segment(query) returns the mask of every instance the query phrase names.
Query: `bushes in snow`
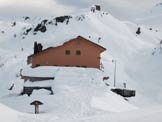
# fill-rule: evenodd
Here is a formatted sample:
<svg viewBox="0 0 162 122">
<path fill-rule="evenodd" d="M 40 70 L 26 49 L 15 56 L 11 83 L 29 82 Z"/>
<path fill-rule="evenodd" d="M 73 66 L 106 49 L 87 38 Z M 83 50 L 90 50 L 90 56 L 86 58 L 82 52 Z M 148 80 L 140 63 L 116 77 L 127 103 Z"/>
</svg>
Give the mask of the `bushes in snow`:
<svg viewBox="0 0 162 122">
<path fill-rule="evenodd" d="M 29 20 L 31 18 L 27 16 L 26 16 L 22 18 L 24 18 L 24 20 Z"/>
<path fill-rule="evenodd" d="M 27 35 L 28 35 L 28 34 L 32 29 L 33 28 L 30 28 L 26 29 L 26 31 L 22 34 Z"/>
<path fill-rule="evenodd" d="M 82 16 L 78 16 L 76 17 L 78 21 L 83 21 L 85 19 L 85 15 L 80 15 Z"/>
<path fill-rule="evenodd" d="M 141 28 L 139 26 L 136 32 L 137 35 L 138 33 L 138 36 L 141 32 Z"/>
<path fill-rule="evenodd" d="M 162 44 L 162 40 L 161 39 L 160 44 Z"/>
<path fill-rule="evenodd" d="M 69 18 L 66 22 L 67 25 L 69 22 Z"/>
<path fill-rule="evenodd" d="M 11 26 L 13 27 L 16 26 L 16 22 L 13 22 Z"/>
<path fill-rule="evenodd" d="M 14 34 L 14 38 L 16 38 L 16 34 Z"/>
<path fill-rule="evenodd" d="M 0 68 L 2 68 L 4 65 L 5 64 L 0 64 Z"/>
<path fill-rule="evenodd" d="M 100 43 L 101 37 L 98 37 L 98 43 Z"/>
<path fill-rule="evenodd" d="M 4 32 L 6 31 L 1 31 L 2 34 L 6 33 Z"/>
</svg>

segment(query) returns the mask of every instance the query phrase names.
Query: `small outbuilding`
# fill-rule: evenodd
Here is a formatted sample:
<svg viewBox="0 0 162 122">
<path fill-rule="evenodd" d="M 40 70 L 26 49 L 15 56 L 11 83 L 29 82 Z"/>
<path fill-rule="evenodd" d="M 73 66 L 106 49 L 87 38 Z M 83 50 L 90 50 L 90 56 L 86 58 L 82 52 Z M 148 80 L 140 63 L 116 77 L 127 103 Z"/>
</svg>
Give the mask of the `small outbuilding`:
<svg viewBox="0 0 162 122">
<path fill-rule="evenodd" d="M 101 11 L 101 6 L 99 5 L 95 5 L 91 7 L 91 11 L 94 13 L 97 9 L 97 11 Z"/>
<path fill-rule="evenodd" d="M 42 50 L 35 54 L 28 56 L 28 64 L 31 64 L 32 68 L 34 68 L 40 66 L 60 66 L 79 67 L 83 67 L 96 68 L 100 69 L 100 54 L 106 50 L 105 48 L 85 38 L 81 36 L 78 36 L 78 37 L 68 40 L 61 45 L 56 47 L 50 47 L 44 50 Z"/>
<path fill-rule="evenodd" d="M 101 6 L 99 5 L 95 5 L 96 9 L 96 10 L 101 11 Z"/>
</svg>

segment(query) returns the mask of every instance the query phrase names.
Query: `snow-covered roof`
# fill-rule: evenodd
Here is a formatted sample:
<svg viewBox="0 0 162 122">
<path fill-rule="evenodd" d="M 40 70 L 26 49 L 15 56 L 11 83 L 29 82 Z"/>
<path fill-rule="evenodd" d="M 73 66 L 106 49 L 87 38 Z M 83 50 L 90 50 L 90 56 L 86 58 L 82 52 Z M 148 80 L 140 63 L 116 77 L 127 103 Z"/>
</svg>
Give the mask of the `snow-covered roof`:
<svg viewBox="0 0 162 122">
<path fill-rule="evenodd" d="M 44 81 L 40 81 L 32 82 L 28 81 L 24 83 L 24 86 L 27 87 L 37 87 L 35 86 L 42 87 L 47 87 L 52 86 L 53 82 L 53 80 L 48 80 Z"/>
<path fill-rule="evenodd" d="M 22 72 L 23 75 L 25 76 L 29 76 L 33 77 L 31 76 L 38 77 L 54 77 L 56 73 L 59 69 L 59 67 L 50 67 L 44 66 L 35 68 L 31 68 L 27 66 L 27 67 L 24 68 Z"/>
</svg>

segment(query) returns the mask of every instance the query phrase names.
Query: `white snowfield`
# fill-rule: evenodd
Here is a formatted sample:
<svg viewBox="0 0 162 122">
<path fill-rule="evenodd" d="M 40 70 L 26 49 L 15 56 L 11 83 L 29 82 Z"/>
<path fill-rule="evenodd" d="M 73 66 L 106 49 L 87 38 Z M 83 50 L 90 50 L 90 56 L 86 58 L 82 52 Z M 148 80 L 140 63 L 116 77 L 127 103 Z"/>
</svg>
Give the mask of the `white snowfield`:
<svg viewBox="0 0 162 122">
<path fill-rule="evenodd" d="M 152 28 L 154 30 L 162 30 L 162 22 L 161 24 L 162 18 L 162 13 L 161 15 L 162 7 L 162 2 L 160 3 L 159 3 L 154 6 L 145 12 L 141 14 L 137 17 L 135 17 L 137 18 L 133 17 L 132 21 L 136 22 L 136 23 L 145 25 L 149 28 Z"/>
<path fill-rule="evenodd" d="M 31 18 L 28 20 L 19 19 L 15 20 L 0 20 L 0 101 L 0 122 L 162 122 L 162 105 L 161 107 L 162 97 L 161 80 L 162 64 L 161 66 L 162 55 L 158 50 L 153 55 L 153 53 L 157 47 L 160 51 L 162 36 L 161 31 L 151 30 L 141 25 L 138 25 L 130 22 L 118 20 L 108 13 L 103 11 L 92 13 L 89 8 L 72 15 L 72 16 L 67 25 L 66 22 L 55 25 L 54 17 L 48 18 Z M 101 61 L 104 67 L 102 71 L 97 69 L 91 68 L 61 67 L 39 67 L 32 70 L 27 64 L 27 56 L 33 54 L 33 50 L 34 42 L 42 43 L 44 49 L 48 47 L 55 46 L 63 44 L 67 40 L 76 37 L 80 35 L 94 42 L 103 46 L 107 49 L 101 56 Z M 123 88 L 123 83 L 127 83 L 127 88 L 136 90 L 136 97 L 128 99 L 128 102 L 122 97 L 111 92 L 110 89 L 113 88 L 114 74 L 114 64 L 111 60 L 116 60 L 117 64 L 117 87 Z M 51 92 L 44 90 L 35 90 L 31 96 L 23 95 L 19 96 L 22 91 L 24 85 L 29 86 L 52 86 L 55 95 L 49 95 Z M 33 83 L 25 82 L 20 77 L 20 72 L 23 68 L 22 74 L 24 75 L 48 77 L 55 77 L 55 80 Z M 47 30 L 45 33 L 39 32 L 34 32 L 34 28 L 44 19 L 48 19 L 48 23 L 52 20 L 53 24 L 46 24 Z M 44 103 L 40 107 L 40 115 L 34 115 L 34 107 L 29 104 L 35 100 L 39 100 Z M 22 34 L 32 26 L 32 30 L 26 35 Z M 138 27 L 140 27 L 141 32 L 138 36 L 136 32 Z M 103 82 L 103 77 L 107 77 L 108 76 L 111 78 Z M 13 90 L 8 90 L 13 84 L 14 84 Z M 12 26 L 14 21 L 16 21 L 16 25 Z M 12 110 L 7 107 L 9 107 L 15 110 Z"/>
<path fill-rule="evenodd" d="M 21 122 L 19 117 L 18 116 L 22 114 L 20 113 L 5 106 L 1 104 L 0 105 L 0 111 L 1 117 L 0 115 L 0 120 L 4 122 L 12 122 L 10 121 L 15 122 Z"/>
<path fill-rule="evenodd" d="M 44 113 L 43 113 L 36 115 L 20 113 L 5 106 L 1 104 L 0 105 L 0 111 L 1 117 L 0 115 L 0 120 L 4 122 L 102 122 L 108 122 L 106 121 L 113 122 L 161 122 L 162 120 L 161 113 L 162 115 L 162 106 L 157 106 L 146 108 L 144 108 L 132 111 L 119 113 L 105 113 L 99 114 L 95 116 L 90 116 L 92 115 L 81 117 L 76 117 L 78 118 L 73 117 L 61 118 L 51 113 L 46 114 Z"/>
</svg>

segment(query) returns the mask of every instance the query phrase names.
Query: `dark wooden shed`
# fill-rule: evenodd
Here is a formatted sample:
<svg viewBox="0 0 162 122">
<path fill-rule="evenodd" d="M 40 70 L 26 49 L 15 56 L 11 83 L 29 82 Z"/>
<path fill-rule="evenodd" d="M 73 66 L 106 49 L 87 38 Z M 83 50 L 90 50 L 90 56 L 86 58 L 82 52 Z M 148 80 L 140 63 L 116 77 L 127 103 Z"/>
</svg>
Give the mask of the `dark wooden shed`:
<svg viewBox="0 0 162 122">
<path fill-rule="evenodd" d="M 101 11 L 101 6 L 99 5 L 95 5 L 96 9 L 96 10 Z"/>
</svg>

